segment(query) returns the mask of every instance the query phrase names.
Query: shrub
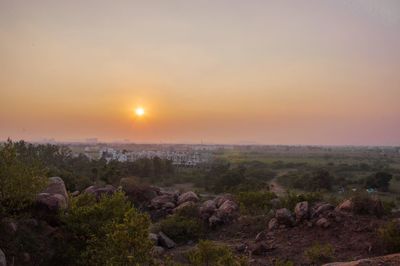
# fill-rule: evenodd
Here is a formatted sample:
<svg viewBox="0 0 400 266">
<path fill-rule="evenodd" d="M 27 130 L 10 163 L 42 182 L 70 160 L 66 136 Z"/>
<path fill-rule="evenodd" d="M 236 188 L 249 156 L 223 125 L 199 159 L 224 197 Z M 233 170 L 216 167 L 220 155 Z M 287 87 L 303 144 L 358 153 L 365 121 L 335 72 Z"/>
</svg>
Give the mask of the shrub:
<svg viewBox="0 0 400 266">
<path fill-rule="evenodd" d="M 182 243 L 186 241 L 193 240 L 198 240 L 203 234 L 203 225 L 201 221 L 196 218 L 191 217 L 191 218 L 183 216 L 184 215 L 174 214 L 161 221 L 159 226 L 160 230 L 173 240 L 178 243 Z"/>
<path fill-rule="evenodd" d="M 206 266 L 210 265 L 217 266 L 240 266 L 249 265 L 245 258 L 238 258 L 234 256 L 232 252 L 227 246 L 215 244 L 214 242 L 206 240 L 202 240 L 204 241 L 200 241 L 196 248 L 188 253 L 188 258 L 190 265 L 197 266 Z"/>
<path fill-rule="evenodd" d="M 144 264 L 150 261 L 151 243 L 148 237 L 148 229 L 150 221 L 147 215 L 138 213 L 126 199 L 125 195 L 121 191 L 111 196 L 103 196 L 97 201 L 94 195 L 88 194 L 83 194 L 75 198 L 71 198 L 71 207 L 67 214 L 60 217 L 64 224 L 62 228 L 64 239 L 60 239 L 58 248 L 58 254 L 54 257 L 60 261 L 54 261 L 54 264 L 67 265 L 113 265 Z"/>
<path fill-rule="evenodd" d="M 296 204 L 303 201 L 308 201 L 309 203 L 313 203 L 322 200 L 323 198 L 322 194 L 315 192 L 299 194 L 293 193 L 295 192 L 288 191 L 285 196 L 281 197 L 282 206 L 290 210 L 293 210 Z"/>
<path fill-rule="evenodd" d="M 255 215 L 267 213 L 271 207 L 270 202 L 270 200 L 277 197 L 275 193 L 270 192 L 256 191 L 250 191 L 246 192 L 240 192 L 236 197 L 239 203 L 241 212 L 245 214 L 248 214 Z"/>
<path fill-rule="evenodd" d="M 389 252 L 400 252 L 400 227 L 398 222 L 392 221 L 390 222 L 389 222 L 378 230 L 378 234 L 384 245 Z"/>
<path fill-rule="evenodd" d="M 334 250 L 331 244 L 324 244 L 322 245 L 317 243 L 305 250 L 304 254 L 309 261 L 313 263 L 320 264 L 328 262 L 333 260 L 334 258 Z"/>
</svg>

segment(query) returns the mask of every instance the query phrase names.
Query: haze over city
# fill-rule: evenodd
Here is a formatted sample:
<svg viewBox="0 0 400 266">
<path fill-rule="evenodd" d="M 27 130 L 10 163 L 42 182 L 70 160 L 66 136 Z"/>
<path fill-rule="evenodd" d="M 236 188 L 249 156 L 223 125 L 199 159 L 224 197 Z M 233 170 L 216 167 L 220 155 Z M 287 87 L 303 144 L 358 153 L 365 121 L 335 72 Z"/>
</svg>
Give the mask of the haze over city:
<svg viewBox="0 0 400 266">
<path fill-rule="evenodd" d="M 11 139 L 40 140 L 51 137 L 61 141 L 81 140 L 94 137 L 104 141 L 115 141 L 127 139 L 133 142 L 218 143 L 357 145 L 399 145 L 400 127 L 400 15 L 400 1 L 287 1 L 278 1 L 0 1 L 0 140 Z"/>
</svg>

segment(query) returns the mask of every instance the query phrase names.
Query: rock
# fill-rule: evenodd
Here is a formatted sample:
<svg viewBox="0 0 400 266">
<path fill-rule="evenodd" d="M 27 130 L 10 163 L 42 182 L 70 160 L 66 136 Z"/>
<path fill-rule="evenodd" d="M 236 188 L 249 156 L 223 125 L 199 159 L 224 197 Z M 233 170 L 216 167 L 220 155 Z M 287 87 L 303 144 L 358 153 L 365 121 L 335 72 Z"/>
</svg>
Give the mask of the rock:
<svg viewBox="0 0 400 266">
<path fill-rule="evenodd" d="M 36 204 L 39 209 L 47 212 L 54 213 L 58 212 L 59 210 L 63 210 L 67 209 L 68 206 L 65 197 L 60 194 L 41 193 L 37 195 Z"/>
<path fill-rule="evenodd" d="M 158 245 L 158 235 L 153 233 L 149 233 L 149 236 L 148 236 L 151 241 L 155 246 Z"/>
<path fill-rule="evenodd" d="M 261 232 L 257 234 L 255 238 L 255 241 L 258 242 L 266 240 L 266 236 L 264 232 Z"/>
<path fill-rule="evenodd" d="M 162 232 L 160 231 L 158 235 L 159 235 L 159 242 L 161 245 L 162 246 L 169 249 L 174 248 L 176 246 L 175 242 Z"/>
<path fill-rule="evenodd" d="M 199 210 L 200 217 L 204 220 L 206 220 L 210 218 L 212 216 L 216 209 L 216 206 L 215 201 L 211 200 L 206 200 L 201 206 Z"/>
<path fill-rule="evenodd" d="M 353 202 L 349 199 L 346 200 L 339 204 L 336 208 L 337 211 L 352 212 L 353 208 Z"/>
<path fill-rule="evenodd" d="M 238 252 L 245 252 L 247 248 L 247 247 L 246 245 L 242 243 L 243 244 L 239 244 L 235 246 L 235 250 Z"/>
<path fill-rule="evenodd" d="M 274 249 L 274 248 L 269 247 L 267 244 L 263 243 L 257 243 L 251 247 L 251 254 L 256 255 L 264 255 L 265 253 L 270 251 Z"/>
<path fill-rule="evenodd" d="M 280 225 L 291 226 L 293 226 L 294 222 L 294 219 L 291 213 L 288 209 L 284 208 L 280 209 L 278 209 L 275 214 L 275 217 Z"/>
<path fill-rule="evenodd" d="M 122 178 L 120 181 L 120 185 L 122 189 L 125 193 L 130 201 L 133 202 L 136 207 L 143 209 L 150 204 L 151 200 L 160 195 L 161 195 L 160 189 L 156 187 L 144 184 L 135 178 L 129 177 L 127 178 Z"/>
<path fill-rule="evenodd" d="M 209 225 L 210 227 L 214 227 L 218 225 L 223 224 L 222 218 L 221 220 L 218 216 L 214 215 L 213 215 L 207 220 L 209 221 Z"/>
<path fill-rule="evenodd" d="M 4 253 L 0 248 L 0 266 L 5 266 L 7 265 L 6 260 L 6 258 Z"/>
<path fill-rule="evenodd" d="M 2 231 L 6 233 L 8 235 L 13 235 L 17 232 L 18 228 L 17 224 L 13 219 L 9 218 L 3 218 L 1 221 L 1 227 Z"/>
<path fill-rule="evenodd" d="M 268 230 L 273 230 L 277 228 L 278 228 L 278 220 L 275 218 L 273 218 L 269 221 L 268 226 Z"/>
<path fill-rule="evenodd" d="M 178 205 L 180 205 L 186 202 L 197 202 L 199 201 L 199 197 L 193 191 L 189 191 L 189 192 L 184 193 L 178 197 L 177 204 Z"/>
<path fill-rule="evenodd" d="M 191 201 L 186 201 L 188 202 L 185 202 L 181 204 L 177 207 L 173 209 L 173 213 L 175 213 L 181 210 L 189 207 L 193 207 L 197 205 L 195 203 Z"/>
<path fill-rule="evenodd" d="M 317 206 L 316 206 L 315 210 L 312 215 L 312 217 L 317 217 L 322 214 L 328 211 L 334 210 L 335 207 L 331 204 L 327 203 L 323 203 L 321 204 Z"/>
<path fill-rule="evenodd" d="M 156 209 L 167 208 L 171 208 L 171 209 L 176 207 L 174 195 L 166 194 L 155 197 L 151 200 L 150 207 Z"/>
<path fill-rule="evenodd" d="M 152 250 L 152 254 L 155 256 L 161 256 L 165 253 L 165 249 L 163 247 L 159 246 L 154 246 Z"/>
<path fill-rule="evenodd" d="M 296 220 L 299 221 L 305 220 L 309 218 L 309 205 L 307 201 L 303 201 L 296 204 L 294 211 L 295 212 Z"/>
<path fill-rule="evenodd" d="M 227 200 L 218 208 L 210 218 L 209 220 L 211 226 L 211 222 L 210 219 L 217 223 L 222 223 L 226 224 L 231 222 L 238 216 L 238 212 L 239 208 L 237 204 L 231 200 Z"/>
<path fill-rule="evenodd" d="M 71 193 L 71 196 L 74 197 L 78 196 L 80 193 L 79 191 L 75 191 Z"/>
<path fill-rule="evenodd" d="M 58 194 L 62 195 L 65 199 L 65 200 L 68 205 L 69 198 L 68 193 L 66 189 L 64 181 L 59 177 L 50 177 L 49 180 L 47 187 L 43 192 L 44 193 L 54 194 Z"/>
<path fill-rule="evenodd" d="M 94 187 L 93 185 L 88 187 L 82 192 L 85 193 L 94 194 L 96 187 L 95 189 L 95 185 Z"/>
<path fill-rule="evenodd" d="M 226 194 L 218 196 L 214 199 L 215 205 L 216 203 L 216 208 L 219 208 L 224 202 L 229 200 L 230 201 L 234 201 L 234 199 L 233 195 L 229 194 Z"/>
<path fill-rule="evenodd" d="M 316 225 L 320 227 L 327 228 L 330 226 L 330 222 L 325 218 L 321 218 L 317 220 Z"/>
</svg>

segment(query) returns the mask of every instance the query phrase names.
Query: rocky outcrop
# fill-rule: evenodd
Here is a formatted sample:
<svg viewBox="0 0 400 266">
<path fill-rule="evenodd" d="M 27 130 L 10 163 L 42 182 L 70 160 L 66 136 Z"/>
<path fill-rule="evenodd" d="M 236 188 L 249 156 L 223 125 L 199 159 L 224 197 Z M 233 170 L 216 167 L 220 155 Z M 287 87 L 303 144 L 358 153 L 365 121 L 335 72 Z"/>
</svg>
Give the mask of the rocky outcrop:
<svg viewBox="0 0 400 266">
<path fill-rule="evenodd" d="M 385 256 L 377 257 L 373 258 L 363 259 L 355 261 L 347 262 L 337 262 L 325 264 L 322 266 L 372 266 L 376 265 L 389 266 L 395 266 L 400 265 L 400 253 L 396 253 L 398 254 L 393 254 Z"/>
<path fill-rule="evenodd" d="M 214 200 L 208 200 L 204 202 L 203 203 L 199 209 L 200 217 L 200 218 L 204 220 L 208 220 L 213 214 L 217 208 Z"/>
<path fill-rule="evenodd" d="M 221 224 L 225 224 L 229 223 L 237 217 L 239 208 L 237 204 L 233 201 L 231 200 L 227 200 L 222 203 L 218 209 L 216 209 L 214 213 L 208 220 L 211 227 L 214 227 Z"/>
<path fill-rule="evenodd" d="M 58 210 L 63 210 L 67 209 L 69 202 L 69 197 L 63 180 L 59 177 L 50 177 L 47 188 L 43 192 L 38 194 L 36 200 L 36 204 L 39 209 L 46 212 L 54 213 L 60 211 Z"/>
<path fill-rule="evenodd" d="M 194 203 L 199 201 L 199 197 L 193 191 L 189 191 L 189 192 L 184 193 L 179 196 L 177 201 L 177 205 L 180 205 L 187 202 L 194 202 Z"/>
</svg>

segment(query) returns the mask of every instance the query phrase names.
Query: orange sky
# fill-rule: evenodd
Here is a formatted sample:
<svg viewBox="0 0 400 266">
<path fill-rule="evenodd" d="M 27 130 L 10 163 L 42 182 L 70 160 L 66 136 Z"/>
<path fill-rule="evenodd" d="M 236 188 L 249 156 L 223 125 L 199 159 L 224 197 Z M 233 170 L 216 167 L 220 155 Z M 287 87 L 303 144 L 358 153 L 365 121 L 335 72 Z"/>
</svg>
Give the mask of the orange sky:
<svg viewBox="0 0 400 266">
<path fill-rule="evenodd" d="M 53 138 L 60 140 L 81 140 L 94 137 L 107 141 L 128 139 L 135 142 L 244 143 L 273 144 L 343 144 L 400 145 L 400 3 L 394 0 L 390 1 L 355 0 L 351 1 L 281 0 L 275 1 L 15 1 L 0 1 L 0 139 L 8 138 L 34 140 Z M 140 119 L 135 118 L 133 109 L 142 105 L 146 110 L 146 115 Z"/>
</svg>

